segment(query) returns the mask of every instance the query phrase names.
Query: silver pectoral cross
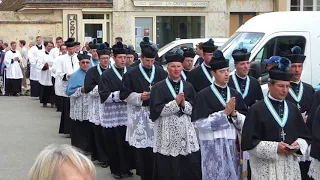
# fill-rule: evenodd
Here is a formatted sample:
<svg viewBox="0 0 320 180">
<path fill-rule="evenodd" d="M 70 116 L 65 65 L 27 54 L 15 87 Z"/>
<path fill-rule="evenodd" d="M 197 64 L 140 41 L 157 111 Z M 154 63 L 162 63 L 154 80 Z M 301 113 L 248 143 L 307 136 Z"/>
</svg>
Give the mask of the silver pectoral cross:
<svg viewBox="0 0 320 180">
<path fill-rule="evenodd" d="M 301 107 L 299 103 L 297 103 L 297 107 L 300 111 L 301 109 Z"/>
<path fill-rule="evenodd" d="M 152 88 L 152 87 L 151 83 L 149 86 L 150 92 Z"/>
<path fill-rule="evenodd" d="M 286 133 L 285 133 L 283 128 L 282 128 L 281 132 L 280 136 L 281 134 L 281 138 L 284 143 L 285 139 Z"/>
</svg>

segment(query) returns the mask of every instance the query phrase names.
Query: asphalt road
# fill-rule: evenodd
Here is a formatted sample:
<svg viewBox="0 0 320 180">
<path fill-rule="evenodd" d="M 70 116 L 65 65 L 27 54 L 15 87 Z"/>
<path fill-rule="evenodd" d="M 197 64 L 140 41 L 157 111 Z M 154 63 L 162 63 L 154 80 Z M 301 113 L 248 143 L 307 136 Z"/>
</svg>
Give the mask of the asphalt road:
<svg viewBox="0 0 320 180">
<path fill-rule="evenodd" d="M 55 109 L 49 108 L 43 108 L 39 101 L 39 100 L 29 97 L 24 96 L 18 97 L 8 97 L 0 96 L 0 180 L 24 180 L 28 179 L 28 173 L 38 153 L 45 147 L 51 144 L 70 144 L 70 139 L 58 134 L 58 130 L 60 121 L 60 113 L 56 112 Z M 109 168 L 106 169 L 96 166 L 97 174 L 96 180 L 113 180 Z M 128 180 L 136 180 L 141 179 L 136 176 L 132 178 L 125 178 Z"/>
</svg>

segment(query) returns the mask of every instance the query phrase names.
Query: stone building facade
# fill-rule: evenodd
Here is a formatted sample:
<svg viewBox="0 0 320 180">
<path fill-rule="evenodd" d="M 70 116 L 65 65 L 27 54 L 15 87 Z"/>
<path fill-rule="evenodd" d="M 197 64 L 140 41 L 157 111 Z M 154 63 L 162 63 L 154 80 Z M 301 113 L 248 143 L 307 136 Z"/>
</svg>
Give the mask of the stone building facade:
<svg viewBox="0 0 320 180">
<path fill-rule="evenodd" d="M 75 37 L 79 42 L 83 43 L 96 37 L 100 43 L 107 41 L 114 44 L 114 37 L 121 36 L 126 44 L 131 44 L 138 48 L 138 44 L 144 36 L 147 36 L 161 47 L 177 38 L 198 38 L 221 37 L 229 37 L 239 26 L 252 17 L 259 14 L 264 13 L 286 9 L 282 8 L 285 0 L 2 0 L 0 7 L 0 39 L 7 41 L 25 39 L 27 42 L 34 41 L 36 36 L 40 35 L 49 40 L 61 36 L 65 39 L 71 36 Z"/>
</svg>

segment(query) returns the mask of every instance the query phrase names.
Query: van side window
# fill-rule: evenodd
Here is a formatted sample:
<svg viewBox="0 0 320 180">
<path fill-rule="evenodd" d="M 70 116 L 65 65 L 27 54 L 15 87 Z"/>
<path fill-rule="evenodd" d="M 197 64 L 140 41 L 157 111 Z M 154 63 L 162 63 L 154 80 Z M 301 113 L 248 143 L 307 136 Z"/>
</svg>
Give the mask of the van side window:
<svg viewBox="0 0 320 180">
<path fill-rule="evenodd" d="M 265 45 L 259 52 L 254 59 L 255 62 L 260 62 L 261 72 L 261 84 L 266 84 L 269 76 L 266 68 L 266 64 L 264 63 L 264 59 L 268 59 L 272 56 L 285 56 L 289 54 L 290 54 L 291 48 L 295 46 L 300 46 L 302 50 L 303 55 L 305 51 L 306 41 L 305 37 L 301 36 L 279 36 L 281 37 L 276 37 L 268 41 Z"/>
</svg>

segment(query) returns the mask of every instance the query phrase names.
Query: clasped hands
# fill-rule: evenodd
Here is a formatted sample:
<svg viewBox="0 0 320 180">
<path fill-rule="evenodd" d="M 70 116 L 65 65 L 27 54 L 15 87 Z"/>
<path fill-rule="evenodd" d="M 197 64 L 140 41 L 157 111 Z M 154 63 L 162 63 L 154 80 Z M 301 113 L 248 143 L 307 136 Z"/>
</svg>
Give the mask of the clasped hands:
<svg viewBox="0 0 320 180">
<path fill-rule="evenodd" d="M 234 97 L 232 97 L 227 104 L 226 103 L 225 109 L 224 111 L 227 116 L 232 116 L 232 117 L 236 116 L 236 98 Z"/>
</svg>

